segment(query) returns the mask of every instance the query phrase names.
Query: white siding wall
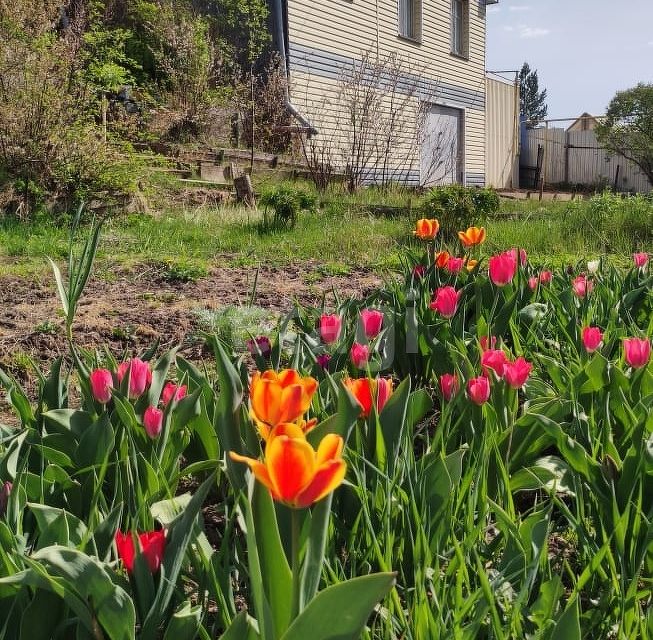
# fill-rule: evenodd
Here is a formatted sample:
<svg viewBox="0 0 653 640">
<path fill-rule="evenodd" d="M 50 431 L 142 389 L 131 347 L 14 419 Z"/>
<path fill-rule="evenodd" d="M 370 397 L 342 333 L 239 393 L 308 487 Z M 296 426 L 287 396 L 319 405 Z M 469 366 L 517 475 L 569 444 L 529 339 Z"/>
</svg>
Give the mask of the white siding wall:
<svg viewBox="0 0 653 640">
<path fill-rule="evenodd" d="M 488 77 L 486 87 L 486 185 L 501 189 L 509 189 L 518 186 L 519 174 L 519 143 L 518 90 L 514 84 L 498 79 Z"/>
</svg>

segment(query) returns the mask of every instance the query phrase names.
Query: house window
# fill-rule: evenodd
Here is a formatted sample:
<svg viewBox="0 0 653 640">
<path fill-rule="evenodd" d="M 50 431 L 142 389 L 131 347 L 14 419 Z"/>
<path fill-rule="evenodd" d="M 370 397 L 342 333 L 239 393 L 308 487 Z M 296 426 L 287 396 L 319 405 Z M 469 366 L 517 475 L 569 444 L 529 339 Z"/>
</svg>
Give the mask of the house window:
<svg viewBox="0 0 653 640">
<path fill-rule="evenodd" d="M 452 0 L 451 11 L 451 50 L 453 54 L 465 57 L 468 55 L 468 0 Z"/>
<path fill-rule="evenodd" d="M 418 41 L 421 39 L 421 24 L 422 0 L 398 0 L 398 35 L 402 37 Z"/>
</svg>

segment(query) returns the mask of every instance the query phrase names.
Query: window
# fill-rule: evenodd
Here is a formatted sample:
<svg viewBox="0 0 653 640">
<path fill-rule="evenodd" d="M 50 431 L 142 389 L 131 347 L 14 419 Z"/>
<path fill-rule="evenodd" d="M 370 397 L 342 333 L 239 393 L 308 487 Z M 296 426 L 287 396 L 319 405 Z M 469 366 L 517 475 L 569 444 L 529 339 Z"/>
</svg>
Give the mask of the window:
<svg viewBox="0 0 653 640">
<path fill-rule="evenodd" d="M 467 37 L 468 25 L 468 0 L 452 0 L 451 15 L 451 50 L 453 54 L 465 57 L 468 55 Z"/>
<path fill-rule="evenodd" d="M 421 0 L 398 0 L 398 36 L 417 41 L 421 40 L 421 22 L 422 4 Z"/>
</svg>

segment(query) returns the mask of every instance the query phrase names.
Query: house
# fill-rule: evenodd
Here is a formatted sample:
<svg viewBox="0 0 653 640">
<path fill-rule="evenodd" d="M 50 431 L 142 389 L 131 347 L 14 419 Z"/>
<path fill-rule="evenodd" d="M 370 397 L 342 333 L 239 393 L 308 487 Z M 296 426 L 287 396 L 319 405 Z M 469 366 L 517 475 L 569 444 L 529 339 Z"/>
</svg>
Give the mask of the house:
<svg viewBox="0 0 653 640">
<path fill-rule="evenodd" d="M 566 130 L 570 132 L 581 131 L 593 131 L 599 123 L 599 119 L 586 112 L 585 112 L 575 120 Z"/>
<path fill-rule="evenodd" d="M 486 94 L 485 57 L 486 35 L 486 6 L 493 0 L 269 0 L 273 27 L 273 40 L 289 76 L 287 106 L 302 130 L 310 136 L 310 144 L 339 169 L 359 170 L 361 182 L 398 181 L 415 186 L 456 182 L 481 186 L 485 184 Z"/>
</svg>

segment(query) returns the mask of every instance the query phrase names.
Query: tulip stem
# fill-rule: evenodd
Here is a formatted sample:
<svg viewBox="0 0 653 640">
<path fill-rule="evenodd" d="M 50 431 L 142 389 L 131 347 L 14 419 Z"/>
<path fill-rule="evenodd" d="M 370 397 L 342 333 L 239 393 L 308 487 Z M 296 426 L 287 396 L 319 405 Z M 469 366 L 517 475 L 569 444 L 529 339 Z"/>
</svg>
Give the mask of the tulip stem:
<svg viewBox="0 0 653 640">
<path fill-rule="evenodd" d="M 291 533 L 292 577 L 292 593 L 291 616 L 291 622 L 300 614 L 300 586 L 301 581 L 300 576 L 300 548 L 301 526 L 301 512 L 297 509 L 291 509 Z"/>
</svg>

